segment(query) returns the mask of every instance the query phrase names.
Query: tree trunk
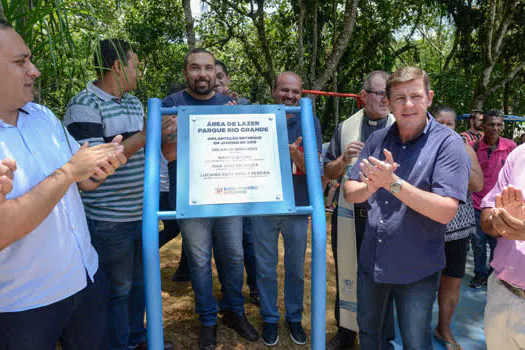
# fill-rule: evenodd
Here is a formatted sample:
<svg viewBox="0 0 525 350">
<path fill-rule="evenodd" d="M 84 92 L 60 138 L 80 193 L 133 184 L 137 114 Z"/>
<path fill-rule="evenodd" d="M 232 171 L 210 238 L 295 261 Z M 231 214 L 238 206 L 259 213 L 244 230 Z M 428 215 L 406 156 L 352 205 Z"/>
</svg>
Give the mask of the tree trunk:
<svg viewBox="0 0 525 350">
<path fill-rule="evenodd" d="M 312 7 L 311 6 L 312 14 L 312 38 L 311 45 L 310 66 L 307 87 L 312 87 L 316 77 L 317 58 L 318 52 L 318 0 L 313 0 Z"/>
<path fill-rule="evenodd" d="M 184 11 L 185 20 L 185 24 L 187 36 L 187 40 L 188 46 L 190 50 L 194 48 L 196 43 L 194 26 L 194 22 L 191 9 L 191 0 L 182 0 Z"/>
<path fill-rule="evenodd" d="M 337 40 L 337 42 L 334 46 L 327 60 L 323 70 L 312 84 L 312 89 L 317 90 L 323 88 L 330 79 L 337 67 L 339 62 L 347 48 L 349 41 L 352 36 L 355 25 L 358 0 L 347 0 L 346 2 L 343 28 Z"/>
<path fill-rule="evenodd" d="M 298 30 L 298 54 L 299 74 L 304 80 L 305 75 L 304 62 L 304 23 L 306 11 L 306 7 L 304 1 L 305 0 L 299 0 L 299 7 Z"/>
<path fill-rule="evenodd" d="M 509 84 L 505 84 L 504 86 L 503 103 L 503 111 L 506 115 L 510 114 L 509 102 L 510 90 Z"/>
<path fill-rule="evenodd" d="M 265 18 L 264 10 L 265 0 L 257 0 L 257 10 L 255 15 L 253 18 L 254 25 L 256 26 L 258 36 L 266 62 L 266 70 L 268 78 L 270 78 L 266 80 L 271 80 L 271 86 L 272 88 L 276 78 L 276 74 L 274 69 L 273 62 L 272 54 L 269 47 L 266 35 Z"/>
<path fill-rule="evenodd" d="M 336 45 L 337 35 L 336 36 L 337 28 L 337 1 L 335 0 L 333 2 L 333 43 L 334 47 Z M 339 123 L 339 99 L 338 97 L 334 97 L 334 113 L 335 125 L 337 129 L 337 127 Z M 334 88 L 334 92 L 338 92 L 338 75 L 337 68 L 334 73 L 333 84 Z"/>
<path fill-rule="evenodd" d="M 5 16 L 3 5 L 3 1 L 1 0 L 0 1 L 0 20 L 7 20 Z"/>
</svg>

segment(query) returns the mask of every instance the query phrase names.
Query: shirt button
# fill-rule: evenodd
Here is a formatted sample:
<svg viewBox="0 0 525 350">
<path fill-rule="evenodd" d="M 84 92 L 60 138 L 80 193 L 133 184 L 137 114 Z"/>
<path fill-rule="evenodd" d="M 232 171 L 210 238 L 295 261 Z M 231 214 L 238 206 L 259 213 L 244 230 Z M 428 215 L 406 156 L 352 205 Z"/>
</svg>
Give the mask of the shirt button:
<svg viewBox="0 0 525 350">
<path fill-rule="evenodd" d="M 508 266 L 509 271 L 510 270 L 513 270 L 513 266 Z"/>
<path fill-rule="evenodd" d="M 382 239 L 378 239 L 378 243 L 382 243 Z"/>
<path fill-rule="evenodd" d="M 76 230 L 76 226 L 74 224 L 72 227 L 73 230 Z"/>
<path fill-rule="evenodd" d="M 386 204 L 388 204 L 388 201 L 383 202 Z"/>
<path fill-rule="evenodd" d="M 403 149 L 406 149 L 406 146 L 402 146 Z"/>
<path fill-rule="evenodd" d="M 385 222 L 382 220 L 379 221 L 381 225 L 382 224 Z"/>
</svg>

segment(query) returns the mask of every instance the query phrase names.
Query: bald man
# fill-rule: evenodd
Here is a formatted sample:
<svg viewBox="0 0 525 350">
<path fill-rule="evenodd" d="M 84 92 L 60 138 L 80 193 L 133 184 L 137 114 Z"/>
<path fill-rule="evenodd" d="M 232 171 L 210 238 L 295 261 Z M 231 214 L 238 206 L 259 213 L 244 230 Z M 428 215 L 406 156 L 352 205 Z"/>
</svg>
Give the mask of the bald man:
<svg viewBox="0 0 525 350">
<path fill-rule="evenodd" d="M 278 330 L 279 314 L 277 306 L 277 295 L 278 289 L 276 268 L 278 260 L 278 243 L 279 231 L 283 235 L 285 253 L 284 261 L 285 271 L 285 297 L 286 319 L 292 340 L 299 345 L 306 344 L 307 339 L 301 324 L 303 307 L 304 282 L 303 277 L 305 255 L 307 242 L 308 216 L 261 216 L 253 218 L 257 283 L 260 293 L 260 312 L 264 322 L 262 335 L 264 344 L 271 346 L 278 344 Z M 287 118 L 287 125 L 290 157 L 292 161 L 293 175 L 293 182 L 296 206 L 309 206 L 304 157 L 302 150 L 302 137 L 300 116 L 289 114 Z M 279 75 L 272 92 L 275 103 L 290 106 L 297 106 L 302 95 L 302 81 L 298 75 L 292 72 L 284 72 Z M 322 146 L 320 124 L 318 119 L 314 117 L 316 133 L 317 149 L 320 156 Z"/>
</svg>

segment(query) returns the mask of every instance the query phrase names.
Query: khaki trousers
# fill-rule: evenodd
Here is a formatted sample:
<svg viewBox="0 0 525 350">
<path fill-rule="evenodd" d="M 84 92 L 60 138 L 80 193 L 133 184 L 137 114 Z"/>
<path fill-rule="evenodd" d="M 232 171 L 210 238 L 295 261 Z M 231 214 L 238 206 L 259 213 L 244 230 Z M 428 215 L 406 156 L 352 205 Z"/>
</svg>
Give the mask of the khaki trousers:
<svg viewBox="0 0 525 350">
<path fill-rule="evenodd" d="M 525 300 L 518 297 L 512 293 L 504 286 L 500 283 L 493 272 L 488 280 L 487 301 L 484 318 L 484 330 L 488 350 L 512 350 L 525 349 Z"/>
</svg>

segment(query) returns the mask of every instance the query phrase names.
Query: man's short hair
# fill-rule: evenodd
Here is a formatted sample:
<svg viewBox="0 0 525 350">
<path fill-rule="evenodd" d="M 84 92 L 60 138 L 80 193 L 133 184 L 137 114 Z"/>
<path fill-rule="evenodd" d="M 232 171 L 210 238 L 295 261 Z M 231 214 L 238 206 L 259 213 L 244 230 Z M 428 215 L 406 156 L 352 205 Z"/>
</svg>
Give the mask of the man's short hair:
<svg viewBox="0 0 525 350">
<path fill-rule="evenodd" d="M 228 70 L 224 62 L 223 62 L 219 60 L 215 60 L 215 64 L 221 66 L 226 76 L 229 76 Z"/>
<path fill-rule="evenodd" d="M 390 92 L 392 88 L 403 83 L 418 79 L 422 79 L 423 81 L 425 90 L 427 94 L 430 90 L 430 80 L 428 74 L 423 70 L 419 68 L 407 66 L 399 69 L 390 76 L 387 81 L 386 89 L 387 97 L 390 97 Z"/>
<path fill-rule="evenodd" d="M 375 77 L 378 76 L 382 78 L 386 81 L 390 78 L 391 74 L 381 70 L 377 70 L 370 73 L 366 76 L 363 82 L 362 89 L 362 90 L 369 91 L 372 89 L 372 82 Z"/>
<path fill-rule="evenodd" d="M 12 27 L 11 23 L 4 19 L 0 18 L 0 30 L 12 29 Z"/>
<path fill-rule="evenodd" d="M 96 67 L 97 75 L 100 77 L 108 72 L 116 61 L 121 61 L 126 67 L 128 61 L 131 57 L 130 53 L 134 51 L 131 45 L 126 41 L 122 39 L 106 39 L 99 42 L 100 51 L 97 50 L 94 55 L 94 63 Z"/>
<path fill-rule="evenodd" d="M 470 112 L 469 119 L 473 119 L 475 118 L 477 114 L 482 114 L 482 116 L 484 112 L 483 111 L 478 109 L 475 109 Z"/>
<path fill-rule="evenodd" d="M 489 120 L 487 119 L 496 118 L 504 118 L 504 115 L 502 111 L 493 109 L 486 112 L 484 112 L 483 118 L 483 122 L 484 124 Z"/>
<path fill-rule="evenodd" d="M 210 55 L 216 62 L 214 55 L 209 51 L 205 49 L 201 48 L 194 48 L 185 54 L 183 61 L 183 69 L 185 70 L 187 66 L 188 62 L 189 56 L 193 54 L 204 53 Z"/>
<path fill-rule="evenodd" d="M 448 106 L 444 105 L 438 105 L 432 109 L 432 115 L 436 116 L 440 114 L 441 113 L 451 113 L 455 114 L 455 113 L 454 109 Z"/>
</svg>

